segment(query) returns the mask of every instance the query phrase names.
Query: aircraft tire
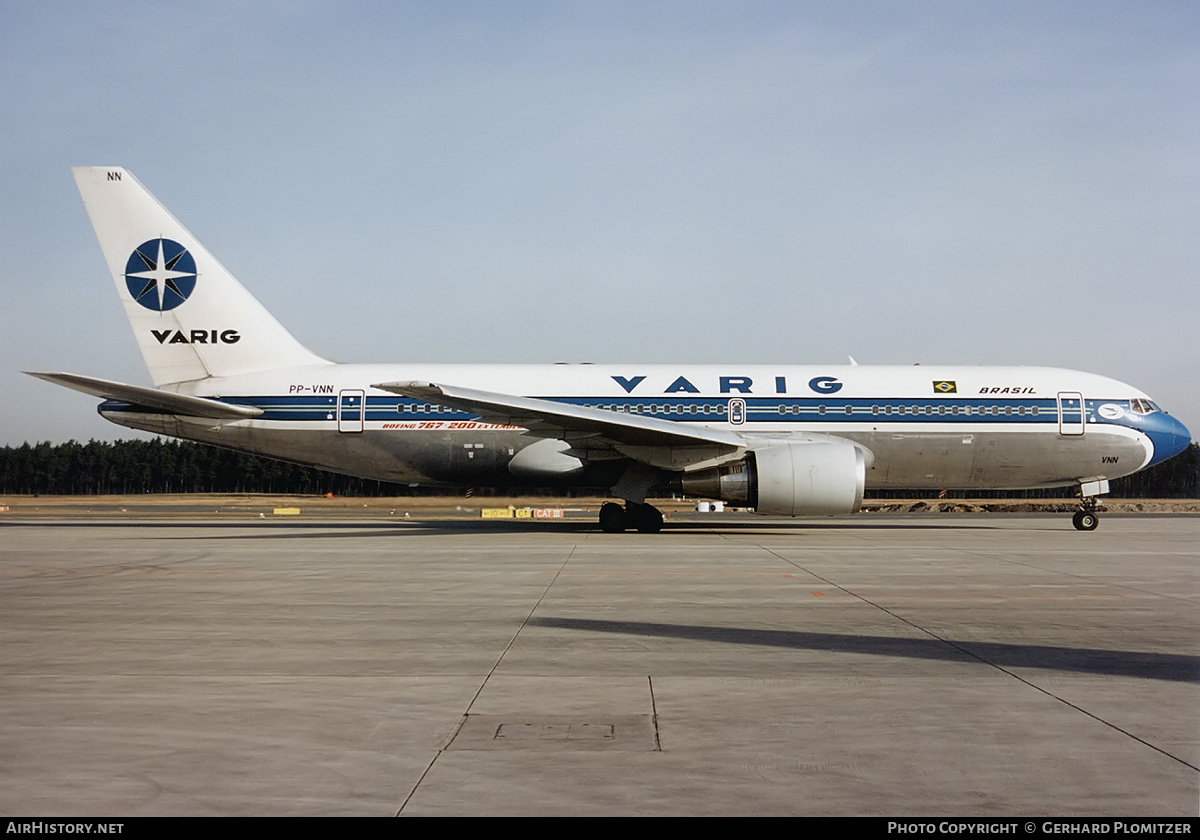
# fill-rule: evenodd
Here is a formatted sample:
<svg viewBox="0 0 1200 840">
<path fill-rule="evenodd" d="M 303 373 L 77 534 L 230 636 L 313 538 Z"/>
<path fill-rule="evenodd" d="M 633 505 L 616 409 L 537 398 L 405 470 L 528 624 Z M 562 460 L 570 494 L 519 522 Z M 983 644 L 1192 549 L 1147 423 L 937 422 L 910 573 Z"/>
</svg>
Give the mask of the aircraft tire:
<svg viewBox="0 0 1200 840">
<path fill-rule="evenodd" d="M 1077 530 L 1086 531 L 1091 531 L 1096 529 L 1098 525 L 1098 517 L 1096 513 L 1089 511 L 1077 511 L 1073 517 L 1073 525 Z"/>
<path fill-rule="evenodd" d="M 619 533 L 625 531 L 628 526 L 626 511 L 622 506 L 614 503 L 604 503 L 601 508 L 599 514 L 599 523 L 601 530 L 607 533 Z"/>
<path fill-rule="evenodd" d="M 631 516 L 635 529 L 642 533 L 656 533 L 662 530 L 663 524 L 663 517 L 661 512 L 653 506 L 645 504 L 639 504 L 631 507 Z"/>
</svg>

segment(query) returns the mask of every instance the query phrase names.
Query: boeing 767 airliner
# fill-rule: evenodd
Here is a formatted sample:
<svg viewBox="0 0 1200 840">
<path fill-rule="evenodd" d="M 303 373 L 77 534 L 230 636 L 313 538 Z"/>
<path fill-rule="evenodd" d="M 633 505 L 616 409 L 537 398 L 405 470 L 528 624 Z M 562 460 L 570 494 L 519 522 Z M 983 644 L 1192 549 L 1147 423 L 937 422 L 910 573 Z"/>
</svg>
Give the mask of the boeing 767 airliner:
<svg viewBox="0 0 1200 840">
<path fill-rule="evenodd" d="M 646 500 L 681 492 L 785 516 L 847 514 L 859 509 L 867 488 L 1004 489 L 1077 486 L 1081 502 L 1072 522 L 1080 531 L 1096 528 L 1098 497 L 1109 490 L 1109 481 L 1168 459 L 1188 447 L 1190 432 L 1139 390 L 1109 378 L 1063 369 L 1022 367 L 666 365 L 524 365 L 336 364 L 304 348 L 128 171 L 118 167 L 80 167 L 73 173 L 152 380 L 151 388 L 55 371 L 31 375 L 101 398 L 100 415 L 121 425 L 385 481 L 450 486 L 560 486 L 592 489 L 622 501 L 604 504 L 598 520 L 603 531 L 660 531 L 663 515 Z"/>
</svg>

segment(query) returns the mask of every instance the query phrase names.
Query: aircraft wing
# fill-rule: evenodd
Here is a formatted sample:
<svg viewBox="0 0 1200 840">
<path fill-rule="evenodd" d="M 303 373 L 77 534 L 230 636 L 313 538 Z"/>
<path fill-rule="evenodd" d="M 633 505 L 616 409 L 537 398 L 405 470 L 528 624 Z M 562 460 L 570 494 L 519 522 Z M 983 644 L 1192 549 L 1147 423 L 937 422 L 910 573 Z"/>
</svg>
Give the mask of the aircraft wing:
<svg viewBox="0 0 1200 840">
<path fill-rule="evenodd" d="M 264 410 L 252 407 L 233 405 L 212 399 L 185 395 L 74 374 L 55 372 L 26 372 L 28 375 L 100 398 L 119 400 L 140 407 L 163 413 L 183 416 L 233 420 L 253 418 L 262 414 Z"/>
<path fill-rule="evenodd" d="M 537 436 L 567 440 L 575 450 L 602 457 L 606 449 L 653 466 L 673 470 L 693 469 L 739 456 L 746 450 L 746 442 L 731 432 L 649 417 L 561 403 L 539 398 L 523 397 L 426 382 L 393 382 L 376 384 L 371 387 L 409 397 L 474 413 L 490 422 L 524 427 Z"/>
</svg>

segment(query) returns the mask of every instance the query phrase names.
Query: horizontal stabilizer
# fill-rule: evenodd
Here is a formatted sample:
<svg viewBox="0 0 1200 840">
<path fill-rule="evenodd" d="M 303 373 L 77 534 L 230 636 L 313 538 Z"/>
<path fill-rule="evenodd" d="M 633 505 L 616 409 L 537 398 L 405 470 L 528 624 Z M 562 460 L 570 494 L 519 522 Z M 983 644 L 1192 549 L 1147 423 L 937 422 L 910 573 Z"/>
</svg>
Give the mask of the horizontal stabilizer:
<svg viewBox="0 0 1200 840">
<path fill-rule="evenodd" d="M 176 394 L 149 388 L 67 373 L 55 372 L 26 372 L 27 374 L 52 383 L 101 398 L 118 400 L 163 413 L 183 416 L 233 420 L 257 417 L 263 413 L 262 409 L 228 404 L 214 399 Z"/>
</svg>

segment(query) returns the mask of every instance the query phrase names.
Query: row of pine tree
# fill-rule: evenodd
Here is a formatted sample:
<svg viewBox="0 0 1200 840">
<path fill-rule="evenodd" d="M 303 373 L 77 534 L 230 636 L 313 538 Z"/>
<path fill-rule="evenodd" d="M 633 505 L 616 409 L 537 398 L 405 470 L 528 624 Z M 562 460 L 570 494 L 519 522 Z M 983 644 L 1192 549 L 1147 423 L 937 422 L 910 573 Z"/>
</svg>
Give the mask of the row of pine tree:
<svg viewBox="0 0 1200 840">
<path fill-rule="evenodd" d="M 396 496 L 429 494 L 430 490 L 347 476 L 234 451 L 177 440 L 135 440 L 24 444 L 0 448 L 0 495 L 91 495 L 159 493 L 255 493 L 356 496 Z M 1200 446 L 1193 442 L 1182 455 L 1137 474 L 1114 482 L 1112 496 L 1126 498 L 1200 498 Z M 1070 487 L 1055 491 L 1031 491 L 990 494 L 1009 497 L 1070 496 Z M 503 493 L 505 488 L 480 489 L 476 495 Z M 947 495 L 978 497 L 985 494 L 974 491 Z M 907 497 L 935 494 L 902 493 Z"/>
</svg>

